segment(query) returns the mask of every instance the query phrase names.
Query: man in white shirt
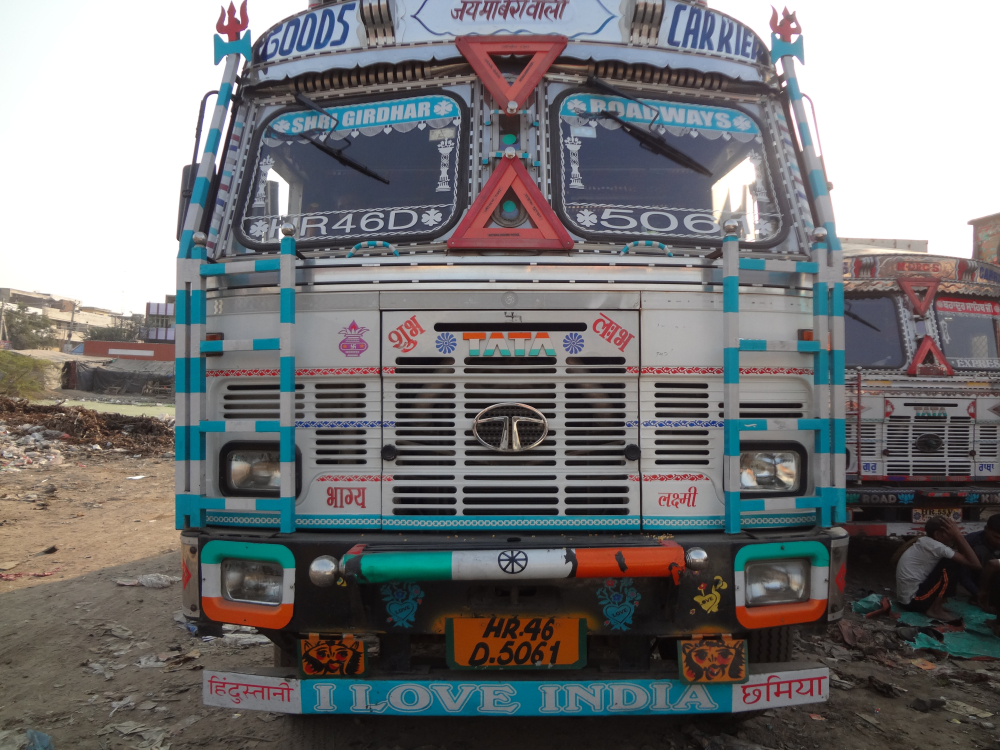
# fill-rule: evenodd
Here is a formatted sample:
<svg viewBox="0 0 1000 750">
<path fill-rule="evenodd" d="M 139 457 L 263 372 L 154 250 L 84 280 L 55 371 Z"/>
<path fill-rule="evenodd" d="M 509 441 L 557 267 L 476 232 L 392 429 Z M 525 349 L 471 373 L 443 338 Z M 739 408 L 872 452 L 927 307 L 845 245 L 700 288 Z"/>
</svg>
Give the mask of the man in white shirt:
<svg viewBox="0 0 1000 750">
<path fill-rule="evenodd" d="M 943 607 L 946 597 L 952 595 L 957 585 L 957 564 L 978 571 L 981 567 L 980 561 L 954 521 L 949 518 L 934 515 L 925 524 L 925 534 L 908 548 L 899 559 L 896 574 L 898 600 L 905 609 L 923 613 L 930 617 L 947 622 L 955 620 L 959 617 Z"/>
</svg>

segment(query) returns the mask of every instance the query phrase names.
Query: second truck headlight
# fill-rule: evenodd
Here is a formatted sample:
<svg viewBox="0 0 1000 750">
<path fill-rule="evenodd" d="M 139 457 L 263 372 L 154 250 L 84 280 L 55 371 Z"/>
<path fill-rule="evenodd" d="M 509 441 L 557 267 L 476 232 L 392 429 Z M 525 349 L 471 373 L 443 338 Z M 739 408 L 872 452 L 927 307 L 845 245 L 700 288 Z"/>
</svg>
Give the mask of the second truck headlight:
<svg viewBox="0 0 1000 750">
<path fill-rule="evenodd" d="M 799 479 L 801 472 L 801 458 L 798 452 L 790 450 L 753 450 L 740 453 L 740 479 L 741 489 L 745 491 L 776 492 L 796 491 L 799 487 Z"/>
</svg>

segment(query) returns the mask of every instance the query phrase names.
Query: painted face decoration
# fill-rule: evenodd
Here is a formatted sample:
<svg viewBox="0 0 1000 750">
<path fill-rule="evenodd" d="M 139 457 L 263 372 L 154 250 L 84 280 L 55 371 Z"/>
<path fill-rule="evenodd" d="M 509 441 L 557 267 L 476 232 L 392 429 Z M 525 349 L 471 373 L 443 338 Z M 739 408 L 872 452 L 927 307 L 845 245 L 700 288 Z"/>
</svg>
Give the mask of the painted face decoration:
<svg viewBox="0 0 1000 750">
<path fill-rule="evenodd" d="M 742 681 L 746 675 L 745 642 L 735 641 L 729 639 L 707 640 L 681 643 L 681 661 L 684 680 L 688 682 L 725 682 Z"/>
<path fill-rule="evenodd" d="M 364 674 L 365 668 L 364 642 L 351 636 L 345 636 L 338 639 L 307 639 L 302 642 L 301 666 L 305 677 L 335 676 L 351 676 Z"/>
</svg>

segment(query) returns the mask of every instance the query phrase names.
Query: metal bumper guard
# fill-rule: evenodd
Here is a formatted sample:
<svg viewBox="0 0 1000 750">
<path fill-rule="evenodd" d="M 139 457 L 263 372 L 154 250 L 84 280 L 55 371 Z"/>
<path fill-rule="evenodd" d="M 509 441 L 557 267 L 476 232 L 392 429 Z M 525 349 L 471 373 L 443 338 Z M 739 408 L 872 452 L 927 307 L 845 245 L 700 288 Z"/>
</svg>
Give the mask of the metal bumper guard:
<svg viewBox="0 0 1000 750">
<path fill-rule="evenodd" d="M 632 547 L 468 550 L 365 553 L 363 544 L 355 547 L 341 559 L 340 568 L 348 581 L 363 584 L 372 584 L 402 581 L 451 581 L 526 580 L 580 578 L 672 578 L 676 586 L 685 568 L 684 548 L 674 542 L 662 539 L 657 546 Z"/>
<path fill-rule="evenodd" d="M 243 710 L 258 710 L 294 714 L 360 714 L 445 716 L 659 715 L 733 713 L 828 701 L 829 695 L 829 670 L 821 665 L 799 663 L 751 665 L 748 682 L 741 684 L 686 684 L 675 678 L 645 679 L 568 679 L 556 681 L 549 675 L 512 674 L 502 679 L 482 679 L 476 673 L 430 675 L 407 679 L 366 679 L 302 680 L 279 668 L 261 669 L 253 673 L 203 671 L 203 700 L 206 705 Z"/>
</svg>

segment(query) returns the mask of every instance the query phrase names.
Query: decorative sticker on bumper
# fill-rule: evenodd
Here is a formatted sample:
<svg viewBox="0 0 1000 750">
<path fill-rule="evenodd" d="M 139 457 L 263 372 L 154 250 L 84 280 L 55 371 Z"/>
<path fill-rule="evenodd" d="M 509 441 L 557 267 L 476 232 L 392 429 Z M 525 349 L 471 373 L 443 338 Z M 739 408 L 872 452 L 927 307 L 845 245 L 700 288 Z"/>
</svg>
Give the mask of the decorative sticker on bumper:
<svg viewBox="0 0 1000 750">
<path fill-rule="evenodd" d="M 205 670 L 203 674 L 203 703 L 229 709 L 254 709 L 285 713 L 340 714 L 507 716 L 706 714 L 732 713 L 828 701 L 829 693 L 829 669 L 816 668 L 751 675 L 746 684 L 685 684 L 679 680 L 627 680 L 564 682 L 523 680 L 503 681 L 475 681 L 465 672 L 460 680 L 304 680 L 263 677 Z"/>
</svg>

